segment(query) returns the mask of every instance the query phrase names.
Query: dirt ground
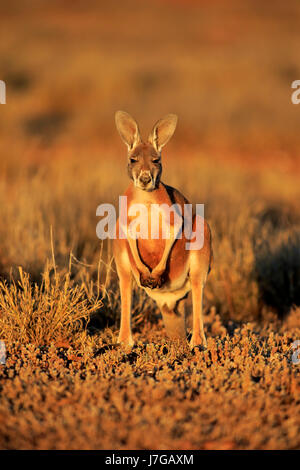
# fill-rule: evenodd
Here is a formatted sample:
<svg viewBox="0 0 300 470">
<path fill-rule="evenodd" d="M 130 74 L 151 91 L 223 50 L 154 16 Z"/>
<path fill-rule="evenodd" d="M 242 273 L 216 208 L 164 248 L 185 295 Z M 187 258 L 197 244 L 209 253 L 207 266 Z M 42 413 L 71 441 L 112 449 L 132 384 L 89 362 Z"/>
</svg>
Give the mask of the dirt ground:
<svg viewBox="0 0 300 470">
<path fill-rule="evenodd" d="M 275 326 L 271 321 L 265 329 L 254 323 L 239 325 L 232 322 L 225 328 L 214 311 L 209 315 L 206 323 L 209 332 L 208 349 L 191 353 L 187 345 L 167 342 L 164 338 L 161 323 L 144 327 L 137 335 L 137 345 L 130 351 L 123 351 L 117 346 L 107 342 L 112 333 L 109 329 L 103 334 L 97 348 L 87 344 L 83 349 L 74 349 L 67 343 L 59 343 L 48 346 L 17 345 L 11 349 L 6 366 L 0 368 L 1 397 L 0 414 L 0 447 L 7 449 L 135 449 L 298 449 L 300 444 L 299 437 L 300 391 L 299 366 L 292 362 L 292 343 L 295 335 L 299 335 L 299 311 L 294 313 L 288 329 L 282 328 L 274 334 Z"/>
</svg>

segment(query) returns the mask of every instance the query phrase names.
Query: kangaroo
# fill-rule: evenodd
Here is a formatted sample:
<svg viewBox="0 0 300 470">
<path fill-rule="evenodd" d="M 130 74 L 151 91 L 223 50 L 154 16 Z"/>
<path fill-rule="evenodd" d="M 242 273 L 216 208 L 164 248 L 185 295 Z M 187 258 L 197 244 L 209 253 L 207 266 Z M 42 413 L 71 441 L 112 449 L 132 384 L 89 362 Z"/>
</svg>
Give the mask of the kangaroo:
<svg viewBox="0 0 300 470">
<path fill-rule="evenodd" d="M 147 237 L 134 236 L 128 228 L 129 224 L 135 222 L 130 209 L 135 204 L 143 204 L 146 209 L 147 220 L 152 222 L 153 214 L 150 208 L 157 204 L 169 209 L 174 204 L 183 210 L 188 201 L 179 191 L 161 182 L 162 165 L 161 160 L 161 150 L 171 138 L 177 125 L 177 115 L 169 114 L 155 123 L 146 143 L 141 139 L 138 123 L 125 111 L 117 111 L 115 117 L 117 129 L 128 150 L 128 172 L 131 182 L 124 195 L 127 199 L 127 226 L 121 227 L 125 236 L 113 239 L 113 252 L 119 280 L 121 299 L 121 318 L 118 342 L 130 346 L 134 345 L 131 325 L 132 280 L 135 279 L 137 285 L 145 290 L 149 296 L 155 300 L 161 312 L 167 335 L 171 338 L 186 338 L 185 313 L 184 303 L 188 293 L 192 290 L 193 318 L 193 327 L 190 347 L 207 346 L 203 323 L 203 291 L 212 262 L 211 230 L 203 218 L 201 226 L 203 243 L 202 249 L 186 249 L 186 244 L 189 240 L 183 230 L 185 219 L 174 213 L 169 219 L 169 237 L 163 236 L 164 214 L 160 212 L 158 237 L 151 238 L 151 222 L 149 225 Z M 197 234 L 200 216 L 190 212 L 190 220 L 193 234 Z M 119 218 L 115 227 L 118 235 L 121 222 Z"/>
</svg>

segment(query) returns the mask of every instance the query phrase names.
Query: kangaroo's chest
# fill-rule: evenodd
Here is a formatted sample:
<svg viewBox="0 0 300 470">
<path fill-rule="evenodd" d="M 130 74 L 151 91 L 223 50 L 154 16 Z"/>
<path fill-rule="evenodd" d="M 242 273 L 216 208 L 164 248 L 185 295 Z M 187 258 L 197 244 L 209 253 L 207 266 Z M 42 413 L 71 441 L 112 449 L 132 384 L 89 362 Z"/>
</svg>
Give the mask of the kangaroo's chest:
<svg viewBox="0 0 300 470">
<path fill-rule="evenodd" d="M 161 209 L 160 209 L 158 204 L 154 204 L 151 202 L 146 201 L 142 204 L 130 205 L 128 212 L 128 222 L 129 232 L 136 234 L 138 251 L 141 259 L 149 268 L 153 269 L 158 264 L 162 257 L 165 248 L 166 240 L 173 227 L 173 222 L 171 217 Z"/>
<path fill-rule="evenodd" d="M 141 260 L 152 270 L 154 269 L 162 258 L 165 246 L 165 240 L 161 239 L 155 240 L 151 240 L 137 239 L 137 245 Z"/>
</svg>

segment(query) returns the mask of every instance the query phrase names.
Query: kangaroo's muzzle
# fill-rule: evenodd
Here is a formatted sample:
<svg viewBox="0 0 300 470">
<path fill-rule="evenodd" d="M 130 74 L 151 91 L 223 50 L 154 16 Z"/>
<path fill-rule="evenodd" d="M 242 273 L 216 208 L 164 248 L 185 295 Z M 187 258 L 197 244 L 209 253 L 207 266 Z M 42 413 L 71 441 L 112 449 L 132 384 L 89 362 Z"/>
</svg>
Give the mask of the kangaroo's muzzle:
<svg viewBox="0 0 300 470">
<path fill-rule="evenodd" d="M 141 172 L 138 178 L 138 186 L 142 189 L 151 189 L 153 186 L 153 179 L 151 174 L 150 171 L 145 171 Z"/>
</svg>

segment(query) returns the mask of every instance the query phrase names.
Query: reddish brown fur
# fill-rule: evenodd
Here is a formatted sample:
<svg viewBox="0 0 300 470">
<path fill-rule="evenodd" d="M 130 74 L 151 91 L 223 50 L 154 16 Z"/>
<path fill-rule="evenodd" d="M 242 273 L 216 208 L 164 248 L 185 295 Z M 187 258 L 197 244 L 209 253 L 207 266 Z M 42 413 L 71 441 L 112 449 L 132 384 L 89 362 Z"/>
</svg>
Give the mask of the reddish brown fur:
<svg viewBox="0 0 300 470">
<path fill-rule="evenodd" d="M 116 122 L 121 136 L 128 147 L 128 170 L 133 181 L 124 194 L 127 198 L 127 213 L 128 227 L 135 217 L 129 217 L 128 212 L 132 204 L 141 203 L 148 208 L 148 238 L 135 240 L 131 238 L 114 240 L 114 252 L 120 283 L 122 307 L 121 326 L 120 330 L 119 341 L 128 344 L 133 344 L 130 325 L 131 307 L 131 283 L 132 273 L 140 287 L 144 287 L 149 295 L 156 300 L 161 310 L 169 334 L 184 337 L 185 333 L 184 319 L 177 309 L 181 301 L 191 289 L 193 294 L 193 334 L 191 342 L 192 347 L 201 343 L 206 344 L 203 326 L 202 309 L 202 297 L 207 275 L 211 266 L 212 254 L 210 228 L 204 220 L 204 246 L 198 250 L 186 250 L 186 243 L 194 240 L 187 240 L 183 230 L 180 238 L 163 239 L 161 226 L 158 239 L 151 239 L 151 221 L 150 212 L 152 204 L 180 205 L 183 215 L 184 205 L 189 202 L 179 191 L 160 182 L 161 167 L 160 160 L 160 149 L 169 139 L 175 129 L 177 118 L 172 115 L 167 116 L 155 125 L 147 143 L 141 141 L 137 125 L 132 117 L 122 111 L 116 114 Z M 147 173 L 148 181 L 144 184 L 140 179 L 143 172 Z M 177 227 L 171 216 L 171 230 L 176 233 Z M 196 216 L 193 215 L 193 231 L 199 230 L 196 223 Z M 119 220 L 116 227 L 119 234 Z"/>
</svg>

